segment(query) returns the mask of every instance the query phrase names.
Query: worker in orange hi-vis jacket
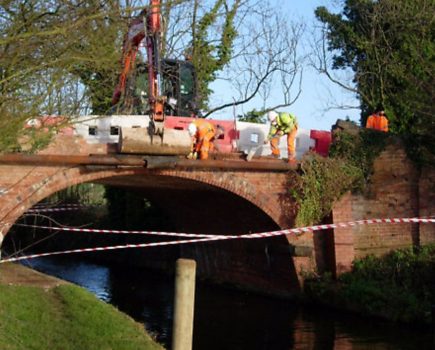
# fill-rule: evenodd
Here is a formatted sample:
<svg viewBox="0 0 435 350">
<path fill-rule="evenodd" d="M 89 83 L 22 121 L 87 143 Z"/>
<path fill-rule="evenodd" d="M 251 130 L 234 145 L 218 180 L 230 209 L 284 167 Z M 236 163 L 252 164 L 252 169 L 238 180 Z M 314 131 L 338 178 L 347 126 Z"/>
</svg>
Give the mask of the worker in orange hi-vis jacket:
<svg viewBox="0 0 435 350">
<path fill-rule="evenodd" d="M 383 110 L 379 110 L 379 111 L 369 116 L 366 123 L 366 128 L 373 129 L 385 132 L 388 132 L 388 120 L 385 115 L 385 113 Z"/>
<path fill-rule="evenodd" d="M 213 142 L 221 136 L 224 132 L 224 128 L 218 124 L 216 127 L 208 121 L 203 119 L 196 119 L 191 123 L 189 124 L 188 129 L 189 133 L 192 138 L 192 149 L 191 153 L 186 157 L 189 159 L 197 159 L 199 154 L 199 159 L 204 160 L 208 159 L 209 153 L 214 150 L 215 146 Z"/>
</svg>

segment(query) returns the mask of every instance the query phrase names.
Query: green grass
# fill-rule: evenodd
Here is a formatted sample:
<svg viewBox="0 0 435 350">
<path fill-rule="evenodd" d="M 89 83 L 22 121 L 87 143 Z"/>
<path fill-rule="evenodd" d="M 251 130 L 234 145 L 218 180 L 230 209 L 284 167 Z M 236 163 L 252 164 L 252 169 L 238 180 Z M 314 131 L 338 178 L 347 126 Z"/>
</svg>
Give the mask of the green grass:
<svg viewBox="0 0 435 350">
<path fill-rule="evenodd" d="M 67 284 L 48 289 L 44 289 L 36 287 L 0 285 L 0 349 L 4 350 L 21 349 L 60 349 L 64 350 L 109 349 L 119 350 L 138 349 L 163 349 L 146 334 L 143 326 L 117 310 L 112 306 L 100 301 L 90 293 L 76 286 Z"/>
</svg>

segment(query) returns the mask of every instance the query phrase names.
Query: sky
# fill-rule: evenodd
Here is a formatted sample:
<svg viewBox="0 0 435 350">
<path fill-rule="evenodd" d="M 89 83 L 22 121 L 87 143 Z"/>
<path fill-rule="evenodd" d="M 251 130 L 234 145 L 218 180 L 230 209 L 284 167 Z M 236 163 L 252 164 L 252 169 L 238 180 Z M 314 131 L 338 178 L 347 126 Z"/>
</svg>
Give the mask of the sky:
<svg viewBox="0 0 435 350">
<path fill-rule="evenodd" d="M 352 120 L 359 122 L 359 115 L 360 111 L 358 108 L 345 110 L 335 109 L 328 110 L 327 106 L 334 102 L 354 106 L 358 106 L 358 102 L 352 94 L 340 88 L 331 82 L 325 77 L 320 75 L 309 67 L 307 62 L 304 68 L 301 97 L 292 105 L 278 110 L 292 112 L 297 116 L 300 128 L 307 129 L 326 130 L 330 130 L 332 125 L 339 119 L 346 119 L 347 116 Z M 314 14 L 315 7 L 324 6 L 332 10 L 331 0 L 270 0 L 276 6 L 281 6 L 281 12 L 286 13 L 290 19 L 302 19 L 307 27 L 306 36 L 304 40 L 308 40 L 309 34 L 312 30 L 316 21 Z M 213 119 L 233 119 L 234 114 L 242 114 L 255 108 L 261 108 L 261 103 L 255 102 L 235 109 L 229 109 L 212 116 Z M 225 89 L 217 85 L 214 89 L 218 98 L 224 100 L 220 94 Z M 308 46 L 307 42 L 305 41 L 304 45 Z"/>
</svg>

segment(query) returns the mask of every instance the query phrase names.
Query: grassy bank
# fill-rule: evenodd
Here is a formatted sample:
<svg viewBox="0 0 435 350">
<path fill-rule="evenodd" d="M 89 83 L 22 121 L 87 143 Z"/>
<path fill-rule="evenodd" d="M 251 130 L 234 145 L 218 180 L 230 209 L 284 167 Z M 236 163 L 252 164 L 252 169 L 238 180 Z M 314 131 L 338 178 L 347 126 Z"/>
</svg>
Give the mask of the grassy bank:
<svg viewBox="0 0 435 350">
<path fill-rule="evenodd" d="M 306 284 L 306 294 L 311 300 L 326 305 L 357 312 L 369 316 L 376 316 L 398 322 L 431 324 L 431 310 L 435 302 L 435 245 L 417 248 L 413 248 L 398 250 L 390 253 L 382 257 L 368 256 L 353 263 L 353 267 L 351 271 L 342 275 L 336 280 L 327 275 L 309 279 Z"/>
<path fill-rule="evenodd" d="M 100 301 L 90 293 L 83 289 L 74 285 L 66 283 L 56 283 L 54 279 L 45 279 L 44 275 L 10 264 L 0 265 L 0 348 L 9 350 L 16 349 L 117 349 L 123 350 L 150 349 L 164 349 L 160 345 L 154 342 L 146 333 L 142 324 L 136 322 L 110 305 Z M 7 269 L 18 269 L 19 273 L 10 273 Z"/>
</svg>

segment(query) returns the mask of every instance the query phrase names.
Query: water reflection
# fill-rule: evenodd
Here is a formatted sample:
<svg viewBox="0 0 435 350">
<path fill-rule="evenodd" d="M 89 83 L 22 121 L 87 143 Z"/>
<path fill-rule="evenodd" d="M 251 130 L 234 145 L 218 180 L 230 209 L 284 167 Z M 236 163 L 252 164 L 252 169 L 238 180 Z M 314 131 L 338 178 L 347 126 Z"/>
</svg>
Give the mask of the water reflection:
<svg viewBox="0 0 435 350">
<path fill-rule="evenodd" d="M 25 265 L 45 273 L 74 283 L 85 288 L 102 300 L 109 303 L 111 302 L 111 291 L 109 274 L 111 270 L 107 267 L 86 262 L 78 261 L 73 261 L 68 259 L 56 258 L 42 258 L 31 260 L 28 263 L 24 263 Z"/>
<path fill-rule="evenodd" d="M 429 331 L 397 327 L 389 323 L 377 322 L 324 309 L 306 307 L 302 308 L 288 301 L 266 298 L 199 284 L 196 289 L 195 318 L 193 348 L 199 350 L 305 349 L 324 350 L 332 349 L 336 350 L 391 349 L 432 349 L 432 337 Z M 102 300 L 113 304 L 119 309 L 144 324 L 148 331 L 153 334 L 159 342 L 170 348 L 171 342 L 173 303 L 173 278 L 159 273 L 129 268 L 103 266 L 56 257 L 32 260 L 32 266 L 41 271 L 75 283 L 88 289 Z"/>
<path fill-rule="evenodd" d="M 172 328 L 173 300 L 173 280 L 171 277 L 154 272 L 130 269 L 126 274 L 125 269 L 115 267 L 110 269 L 110 287 L 112 295 L 111 303 L 124 313 L 128 314 L 136 320 L 144 322 L 146 328 L 160 343 L 169 344 Z"/>
</svg>

